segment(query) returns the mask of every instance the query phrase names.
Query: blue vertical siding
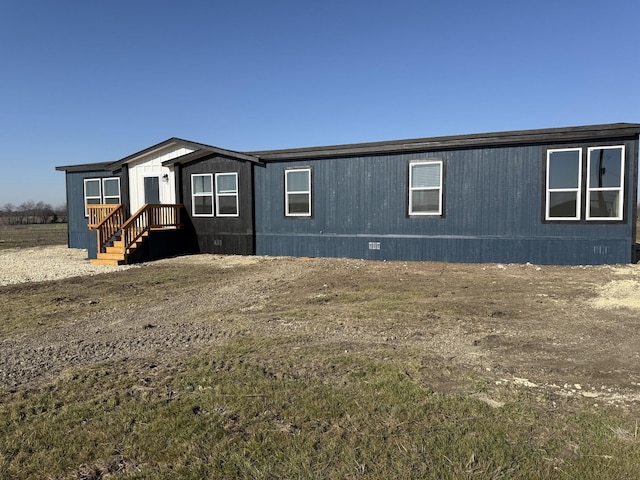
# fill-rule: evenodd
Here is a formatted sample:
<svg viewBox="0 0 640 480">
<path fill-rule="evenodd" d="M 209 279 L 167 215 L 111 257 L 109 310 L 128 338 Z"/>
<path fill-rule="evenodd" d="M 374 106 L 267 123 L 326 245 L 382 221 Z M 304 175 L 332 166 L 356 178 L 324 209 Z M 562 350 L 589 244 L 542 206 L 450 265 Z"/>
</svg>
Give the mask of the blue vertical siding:
<svg viewBox="0 0 640 480">
<path fill-rule="evenodd" d="M 88 229 L 88 222 L 84 212 L 84 179 L 89 178 L 100 178 L 113 176 L 110 172 L 100 171 L 89 171 L 85 172 L 66 172 L 67 205 L 68 211 L 68 246 L 71 248 L 86 249 L 88 253 L 88 258 L 96 258 L 97 254 L 97 239 L 96 232 Z"/>
<path fill-rule="evenodd" d="M 633 179 L 637 161 L 637 141 L 626 141 L 627 154 L 626 173 L 628 186 L 625 199 L 626 217 L 624 222 L 544 223 L 544 195 L 545 147 L 541 145 L 517 146 L 494 148 L 473 148 L 435 152 L 271 162 L 255 171 L 255 193 L 256 253 L 272 255 L 324 256 L 400 260 L 430 260 L 464 262 L 528 262 L 540 264 L 584 264 L 627 263 L 632 261 L 633 217 Z M 408 165 L 410 160 L 441 158 L 445 162 L 444 217 L 408 217 L 407 212 L 408 186 Z M 292 218 L 284 216 L 284 169 L 290 167 L 311 167 L 313 173 L 312 218 Z M 369 242 L 379 242 L 379 249 L 369 249 Z"/>
</svg>

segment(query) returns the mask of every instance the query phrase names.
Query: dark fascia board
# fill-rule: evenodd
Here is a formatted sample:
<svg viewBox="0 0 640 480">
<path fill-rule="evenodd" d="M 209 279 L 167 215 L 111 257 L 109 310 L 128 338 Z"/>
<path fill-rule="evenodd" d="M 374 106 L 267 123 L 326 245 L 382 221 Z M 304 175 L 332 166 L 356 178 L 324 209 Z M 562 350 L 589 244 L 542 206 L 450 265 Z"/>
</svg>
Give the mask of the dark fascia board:
<svg viewBox="0 0 640 480">
<path fill-rule="evenodd" d="M 414 139 L 303 148 L 248 152 L 264 161 L 293 160 L 308 158 L 369 155 L 464 148 L 534 144 L 594 140 L 610 138 L 626 138 L 640 135 L 640 124 L 632 123 L 616 123 L 611 124 L 514 131 Z"/>
<path fill-rule="evenodd" d="M 203 150 L 244 160 L 255 162 L 261 161 L 257 157 L 247 154 L 222 149 L 212 146 L 182 139 L 175 137 L 169 139 L 128 156 L 110 164 L 108 168 L 111 170 L 116 170 L 120 168 L 125 164 L 131 161 L 172 145 L 177 145 L 189 148 L 195 151 Z M 173 161 L 183 157 L 176 159 L 162 163 L 165 165 L 170 165 L 174 163 L 182 163 Z"/>
<path fill-rule="evenodd" d="M 78 165 L 60 166 L 55 167 L 56 171 L 75 172 L 101 171 L 111 171 L 107 168 L 111 162 L 99 162 L 101 163 L 82 164 Z"/>
<path fill-rule="evenodd" d="M 247 161 L 254 163 L 263 163 L 255 156 L 211 146 L 202 145 L 202 148 L 176 158 L 163 162 L 163 166 L 168 166 L 178 164 L 185 165 L 211 155 L 217 155 L 238 160 Z"/>
<path fill-rule="evenodd" d="M 181 144 L 188 147 L 192 145 L 195 142 L 191 142 L 174 137 L 154 145 L 128 156 L 114 162 L 110 163 L 109 168 L 113 170 L 116 170 L 120 168 L 125 164 L 135 159 L 149 154 L 167 147 L 174 144 Z"/>
</svg>

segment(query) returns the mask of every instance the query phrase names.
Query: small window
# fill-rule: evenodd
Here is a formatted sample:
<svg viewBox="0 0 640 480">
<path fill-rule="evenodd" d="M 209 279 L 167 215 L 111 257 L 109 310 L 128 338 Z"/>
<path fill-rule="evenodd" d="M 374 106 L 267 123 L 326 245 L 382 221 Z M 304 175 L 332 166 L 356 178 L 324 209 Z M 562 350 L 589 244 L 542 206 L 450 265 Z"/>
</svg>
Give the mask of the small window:
<svg viewBox="0 0 640 480">
<path fill-rule="evenodd" d="M 85 217 L 88 217 L 88 213 L 87 204 L 102 204 L 101 179 L 97 178 L 95 179 L 84 179 L 84 199 Z"/>
<path fill-rule="evenodd" d="M 285 216 L 311 216 L 311 168 L 293 169 L 285 171 Z"/>
<path fill-rule="evenodd" d="M 216 216 L 238 216 L 238 196 L 237 173 L 219 173 L 215 175 L 216 191 Z"/>
<path fill-rule="evenodd" d="M 442 215 L 442 196 L 443 174 L 442 161 L 422 161 L 409 163 L 409 215 Z"/>
<path fill-rule="evenodd" d="M 144 202 L 147 204 L 160 204 L 160 180 L 158 176 L 148 176 L 143 178 Z"/>
<path fill-rule="evenodd" d="M 612 147 L 596 147 L 588 149 L 587 186 L 587 209 L 586 216 L 587 220 L 623 220 L 624 162 L 624 146 L 614 146 Z"/>
<path fill-rule="evenodd" d="M 579 220 L 580 216 L 582 153 L 582 149 L 563 149 L 559 150 L 549 150 L 547 154 L 546 205 L 546 220 Z"/>
<path fill-rule="evenodd" d="M 191 176 L 192 190 L 192 210 L 193 216 L 213 216 L 213 174 L 198 174 Z"/>
<path fill-rule="evenodd" d="M 120 183 L 120 179 L 116 177 L 117 178 L 104 178 L 102 182 L 103 199 L 104 204 L 121 204 Z"/>
</svg>

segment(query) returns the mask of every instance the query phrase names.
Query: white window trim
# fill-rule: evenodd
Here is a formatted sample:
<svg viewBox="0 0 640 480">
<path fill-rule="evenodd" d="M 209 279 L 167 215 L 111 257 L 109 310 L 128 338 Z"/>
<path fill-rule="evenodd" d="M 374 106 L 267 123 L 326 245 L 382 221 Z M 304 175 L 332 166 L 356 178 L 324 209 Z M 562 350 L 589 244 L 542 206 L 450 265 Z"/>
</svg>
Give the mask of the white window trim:
<svg viewBox="0 0 640 480">
<path fill-rule="evenodd" d="M 583 148 L 566 148 L 562 149 L 547 149 L 545 194 L 546 198 L 545 215 L 545 220 L 550 221 L 573 221 L 581 219 L 582 191 L 582 166 L 583 160 L 582 156 Z M 551 154 L 555 152 L 562 152 L 565 151 L 576 151 L 579 153 L 578 168 L 577 188 L 565 188 L 553 189 L 549 188 L 550 172 L 550 162 Z M 551 203 L 550 205 L 550 192 L 576 192 L 576 199 L 577 203 L 576 208 L 576 216 L 572 217 L 552 217 L 550 214 Z"/>
<path fill-rule="evenodd" d="M 216 216 L 221 217 L 238 217 L 239 215 L 238 180 L 238 176 L 237 172 L 221 172 L 215 174 L 215 208 Z M 235 181 L 235 189 L 233 193 L 218 193 L 218 176 L 228 176 L 233 174 Z M 221 214 L 219 210 L 219 204 L 220 206 L 219 198 L 222 197 L 231 197 L 231 196 L 235 197 L 236 214 Z"/>
<path fill-rule="evenodd" d="M 285 170 L 285 216 L 292 217 L 312 217 L 312 175 L 311 168 L 293 168 Z M 299 172 L 308 172 L 309 180 L 309 190 L 289 191 L 288 186 L 288 175 L 291 173 L 296 173 Z M 289 210 L 289 194 L 308 194 L 309 209 L 308 213 L 291 213 Z"/>
<path fill-rule="evenodd" d="M 614 146 L 597 146 L 588 148 L 587 157 L 587 172 L 586 195 L 586 220 L 599 221 L 618 221 L 623 220 L 624 216 L 623 208 L 624 202 L 625 167 L 625 145 L 616 145 Z M 604 187 L 600 188 L 594 187 L 590 187 L 591 163 L 591 152 L 594 150 L 606 150 L 609 149 L 621 149 L 621 158 L 620 173 L 621 175 L 619 187 Z M 618 209 L 619 215 L 615 217 L 590 216 L 591 192 L 596 192 L 600 191 L 605 192 L 610 191 L 616 191 L 619 193 L 618 198 Z"/>
<path fill-rule="evenodd" d="M 98 199 L 98 204 L 102 203 L 102 185 L 101 178 L 85 178 L 83 184 L 84 208 L 84 214 L 88 219 L 88 207 L 87 207 L 89 199 Z M 100 192 L 97 196 L 87 196 L 87 182 L 96 182 L 97 180 Z"/>
<path fill-rule="evenodd" d="M 121 189 L 120 178 L 118 177 L 105 177 L 103 178 L 102 179 L 102 186 L 101 184 L 102 190 L 101 189 L 102 199 L 102 203 L 107 204 L 106 199 L 111 199 L 116 198 L 119 200 L 115 203 L 120 205 L 121 201 Z M 109 196 L 105 194 L 105 190 L 104 186 L 107 181 L 114 181 L 112 180 L 116 180 L 118 184 L 118 195 L 116 196 Z"/>
<path fill-rule="evenodd" d="M 411 161 L 409 164 L 409 180 L 408 187 L 409 185 L 408 200 L 408 211 L 410 216 L 442 216 L 443 206 L 443 160 L 422 160 L 420 161 Z M 424 165 L 427 164 L 438 164 L 440 169 L 439 184 L 437 187 L 412 187 L 413 167 L 419 165 Z M 439 193 L 438 198 L 438 208 L 437 212 L 413 212 L 413 197 L 412 193 L 415 191 L 432 191 L 437 189 Z"/>
<path fill-rule="evenodd" d="M 213 174 L 209 173 L 210 174 L 191 174 L 191 183 L 192 215 L 195 217 L 214 217 L 215 208 L 214 201 L 214 191 Z M 208 177 L 211 179 L 211 183 L 212 189 L 211 193 L 194 193 L 194 177 Z M 195 197 L 210 197 L 212 202 L 211 209 L 211 213 L 204 214 L 200 213 L 200 214 L 194 213 L 196 212 L 195 205 Z"/>
</svg>

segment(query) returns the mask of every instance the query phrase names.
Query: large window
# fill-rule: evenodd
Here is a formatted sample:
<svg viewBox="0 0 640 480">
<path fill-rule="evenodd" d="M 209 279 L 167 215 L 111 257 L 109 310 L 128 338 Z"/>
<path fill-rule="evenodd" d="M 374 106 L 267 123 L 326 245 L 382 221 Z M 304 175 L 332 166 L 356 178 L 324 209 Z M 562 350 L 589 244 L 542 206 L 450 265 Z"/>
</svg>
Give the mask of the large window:
<svg viewBox="0 0 640 480">
<path fill-rule="evenodd" d="M 216 195 L 216 216 L 238 216 L 238 196 L 237 173 L 219 173 L 215 175 Z"/>
<path fill-rule="evenodd" d="M 587 220 L 623 220 L 624 161 L 624 147 L 619 145 L 614 147 L 597 147 L 588 149 L 587 203 L 587 209 L 586 216 Z"/>
<path fill-rule="evenodd" d="M 409 193 L 408 206 L 409 215 L 442 215 L 443 165 L 442 161 L 420 161 L 409 163 Z"/>
<path fill-rule="evenodd" d="M 295 169 L 285 170 L 285 216 L 311 216 L 311 201 L 312 197 L 311 190 L 311 168 L 303 168 L 301 169 Z"/>
<path fill-rule="evenodd" d="M 202 174 L 194 174 L 191 176 L 192 194 L 192 207 L 193 217 L 204 216 L 234 217 L 239 215 L 238 196 L 238 175 L 235 171 L 231 173 Z"/>
<path fill-rule="evenodd" d="M 120 181 L 119 177 L 108 177 L 106 178 L 88 178 L 84 180 L 84 200 L 85 216 L 88 216 L 87 204 L 117 204 L 121 203 L 120 185 Z"/>
<path fill-rule="evenodd" d="M 623 209 L 625 154 L 625 146 L 597 146 L 599 147 L 555 149 L 547 150 L 546 179 L 546 196 L 545 219 L 551 221 L 604 220 L 623 220 Z"/>
<path fill-rule="evenodd" d="M 546 220 L 576 220 L 580 218 L 581 194 L 582 149 L 563 149 L 561 150 L 549 150 L 547 156 L 547 201 Z"/>
<path fill-rule="evenodd" d="M 191 176 L 192 190 L 192 212 L 193 216 L 213 216 L 213 174 L 198 174 Z"/>
</svg>

